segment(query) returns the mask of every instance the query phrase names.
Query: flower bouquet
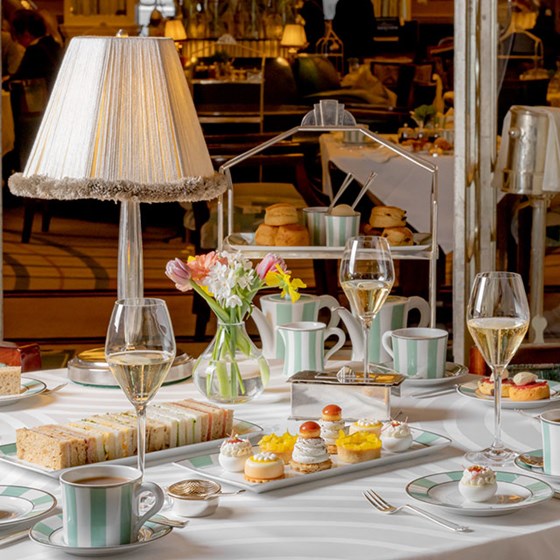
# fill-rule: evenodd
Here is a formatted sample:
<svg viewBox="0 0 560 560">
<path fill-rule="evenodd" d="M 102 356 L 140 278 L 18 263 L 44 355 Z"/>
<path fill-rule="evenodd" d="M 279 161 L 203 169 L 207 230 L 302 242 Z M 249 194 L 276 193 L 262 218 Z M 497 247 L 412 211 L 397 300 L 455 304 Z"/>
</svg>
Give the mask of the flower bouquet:
<svg viewBox="0 0 560 560">
<path fill-rule="evenodd" d="M 282 296 L 289 297 L 294 303 L 299 297 L 298 289 L 306 287 L 300 279 L 292 279 L 283 259 L 271 254 L 266 255 L 254 269 L 251 261 L 238 253 L 212 252 L 207 254 L 189 258 L 187 262 L 177 259 L 167 262 L 166 273 L 180 291 L 194 290 L 206 301 L 217 317 L 218 323 L 216 335 L 206 350 L 195 362 L 193 376 L 196 386 L 210 400 L 222 403 L 239 403 L 247 401 L 261 394 L 269 380 L 269 367 L 266 360 L 250 339 L 245 328 L 245 319 L 250 314 L 252 301 L 259 290 L 268 287 L 279 287 L 282 291 Z"/>
</svg>

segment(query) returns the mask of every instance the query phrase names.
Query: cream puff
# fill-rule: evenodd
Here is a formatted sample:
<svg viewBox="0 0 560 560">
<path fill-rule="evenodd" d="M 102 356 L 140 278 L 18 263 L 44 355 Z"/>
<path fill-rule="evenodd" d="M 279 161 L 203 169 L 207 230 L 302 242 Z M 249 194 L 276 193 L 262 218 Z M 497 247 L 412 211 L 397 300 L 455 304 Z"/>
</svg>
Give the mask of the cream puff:
<svg viewBox="0 0 560 560">
<path fill-rule="evenodd" d="M 336 441 L 339 435 L 339 432 L 345 432 L 345 423 L 342 417 L 342 410 L 337 404 L 329 404 L 323 408 L 320 421 L 319 422 L 321 429 L 320 436 L 324 439 L 327 446 L 327 450 L 329 454 L 336 454 L 337 450 Z"/>
<path fill-rule="evenodd" d="M 386 423 L 383 427 L 381 433 L 381 438 L 384 449 L 391 452 L 402 452 L 407 450 L 412 444 L 413 440 L 409 425 L 405 422 L 399 422 L 394 420 Z"/>
<path fill-rule="evenodd" d="M 244 468 L 244 477 L 246 481 L 257 483 L 263 483 L 284 478 L 284 464 L 283 460 L 273 453 L 261 452 L 250 457 L 245 461 Z"/>
<path fill-rule="evenodd" d="M 222 442 L 218 458 L 220 464 L 225 471 L 232 472 L 243 472 L 244 468 L 245 462 L 253 453 L 252 446 L 250 442 L 246 439 L 240 438 L 235 435 L 233 435 Z"/>
<path fill-rule="evenodd" d="M 464 470 L 463 475 L 459 483 L 458 488 L 461 495 L 467 500 L 473 502 L 483 502 L 492 498 L 495 494 L 497 490 L 496 474 L 491 468 L 479 465 L 472 465 Z"/>
<path fill-rule="evenodd" d="M 304 423 L 300 426 L 298 438 L 294 447 L 290 464 L 292 468 L 296 471 L 304 473 L 310 473 L 328 469 L 332 467 L 332 462 L 330 459 L 325 441 L 320 437 L 321 429 L 319 424 L 313 421 L 309 421 Z"/>
</svg>

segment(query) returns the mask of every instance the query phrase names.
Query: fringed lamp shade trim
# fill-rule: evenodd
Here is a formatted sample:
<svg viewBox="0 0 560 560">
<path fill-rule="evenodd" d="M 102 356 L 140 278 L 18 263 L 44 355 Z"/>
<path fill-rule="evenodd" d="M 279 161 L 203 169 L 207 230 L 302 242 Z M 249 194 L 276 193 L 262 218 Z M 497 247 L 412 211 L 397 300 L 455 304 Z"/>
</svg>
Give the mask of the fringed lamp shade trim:
<svg viewBox="0 0 560 560">
<path fill-rule="evenodd" d="M 190 177 L 174 182 L 146 185 L 124 180 L 116 181 L 109 181 L 101 179 L 83 179 L 65 178 L 60 180 L 38 175 L 26 177 L 20 172 L 9 177 L 9 186 L 12 193 L 18 196 L 45 199 L 67 200 L 86 199 L 145 202 L 191 202 L 201 200 L 210 200 L 222 194 L 227 189 L 227 181 L 225 176 L 217 173 L 210 177 Z"/>
<path fill-rule="evenodd" d="M 158 201 L 176 200 L 189 201 L 211 198 L 210 193 L 220 194 L 222 180 L 216 177 L 180 60 L 172 40 L 160 38 L 76 37 L 70 42 L 22 177 L 15 178 L 8 183 L 14 194 L 39 198 L 67 199 L 90 198 L 119 200 Z"/>
</svg>

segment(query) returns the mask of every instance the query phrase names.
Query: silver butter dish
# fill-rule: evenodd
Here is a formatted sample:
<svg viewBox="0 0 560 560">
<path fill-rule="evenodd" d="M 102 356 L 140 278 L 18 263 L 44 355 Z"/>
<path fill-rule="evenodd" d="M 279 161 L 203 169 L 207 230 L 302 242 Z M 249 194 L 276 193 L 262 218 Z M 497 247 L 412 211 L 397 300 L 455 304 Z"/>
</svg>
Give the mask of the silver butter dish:
<svg viewBox="0 0 560 560">
<path fill-rule="evenodd" d="M 288 379 L 291 390 L 291 419 L 296 420 L 316 419 L 320 418 L 322 410 L 327 404 L 336 404 L 342 408 L 344 418 L 349 421 L 353 421 L 363 418 L 376 418 L 380 420 L 387 420 L 391 418 L 391 391 L 399 386 L 407 378 L 383 366 L 375 366 L 375 371 L 370 372 L 365 379 L 363 373 L 345 367 L 338 370 L 321 372 L 311 371 L 300 371 Z"/>
</svg>

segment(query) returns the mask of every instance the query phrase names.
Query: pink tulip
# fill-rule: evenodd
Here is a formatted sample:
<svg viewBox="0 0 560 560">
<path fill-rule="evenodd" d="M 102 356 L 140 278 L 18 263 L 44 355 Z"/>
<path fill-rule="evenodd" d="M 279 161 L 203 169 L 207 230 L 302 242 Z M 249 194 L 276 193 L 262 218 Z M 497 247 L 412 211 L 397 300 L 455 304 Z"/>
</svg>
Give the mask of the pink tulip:
<svg viewBox="0 0 560 560">
<path fill-rule="evenodd" d="M 283 259 L 271 253 L 268 253 L 257 266 L 255 270 L 260 279 L 264 280 L 266 276 L 269 272 L 277 272 L 277 265 L 283 270 L 281 271 L 287 272 L 287 267 Z"/>
<path fill-rule="evenodd" d="M 191 272 L 188 266 L 181 259 L 177 258 L 169 261 L 166 266 L 166 275 L 174 282 L 177 289 L 183 292 L 189 291 L 192 287 L 191 282 Z"/>
</svg>

